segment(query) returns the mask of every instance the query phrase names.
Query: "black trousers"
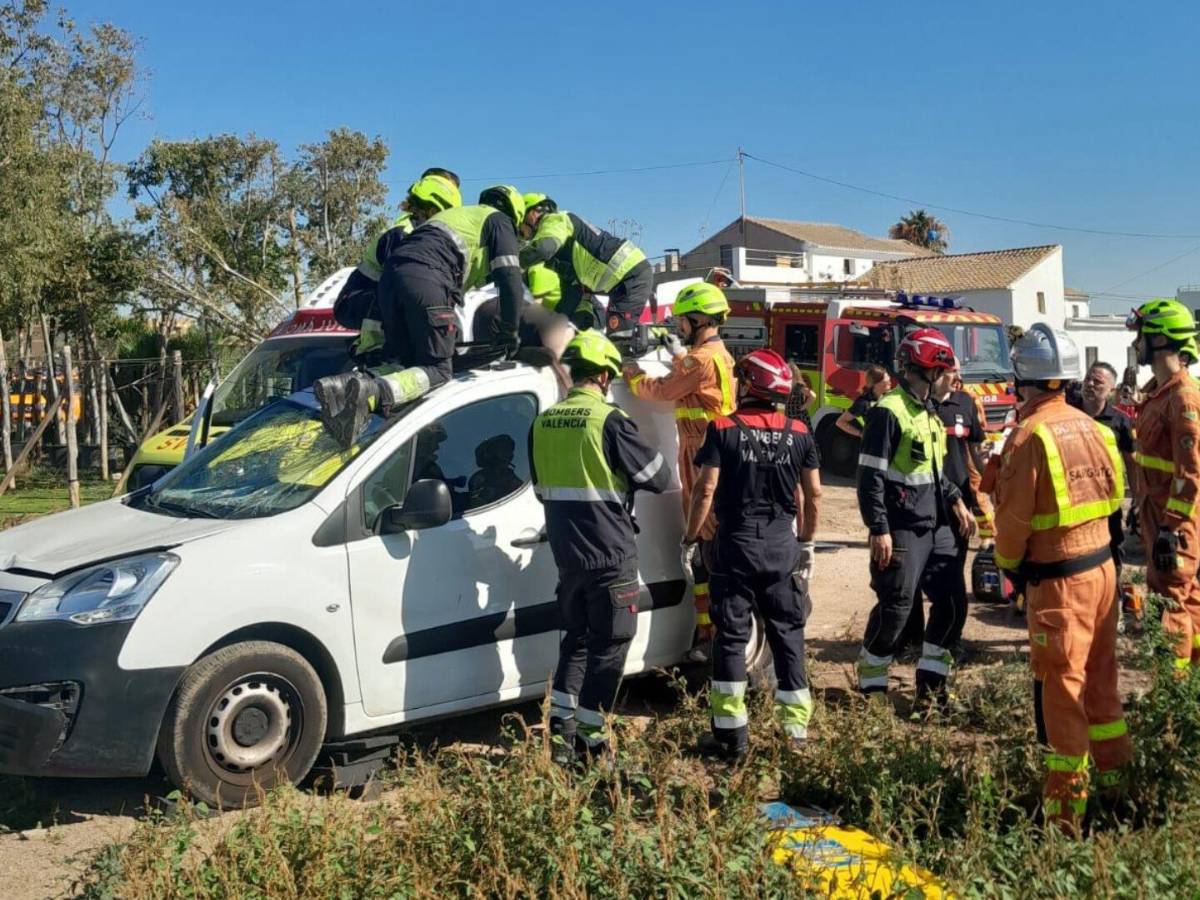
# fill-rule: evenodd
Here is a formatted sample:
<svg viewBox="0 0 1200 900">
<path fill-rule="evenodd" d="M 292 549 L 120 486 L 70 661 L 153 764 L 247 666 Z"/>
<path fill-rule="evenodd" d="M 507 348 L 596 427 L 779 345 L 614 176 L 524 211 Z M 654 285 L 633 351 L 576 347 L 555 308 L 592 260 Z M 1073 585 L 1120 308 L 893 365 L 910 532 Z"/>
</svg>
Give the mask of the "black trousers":
<svg viewBox="0 0 1200 900">
<path fill-rule="evenodd" d="M 553 679 L 550 716 L 564 732 L 574 731 L 577 719 L 581 735 L 602 737 L 586 741 L 593 748 L 603 740 L 604 715 L 614 706 L 630 644 L 636 632 L 639 586 L 636 559 L 615 567 L 591 570 L 560 570 L 557 600 L 563 629 L 558 662 Z"/>
<path fill-rule="evenodd" d="M 917 673 L 918 687 L 939 687 L 945 680 L 949 668 L 941 659 L 948 655 L 948 646 L 960 636 L 966 615 L 965 544 L 948 526 L 920 531 L 892 531 L 893 553 L 890 565 L 881 571 L 872 563 L 870 568 L 871 584 L 878 601 L 869 614 L 862 647 L 872 656 L 889 660 L 893 656 L 912 611 L 918 588 L 923 589 L 931 601 L 930 612 L 924 635 L 925 644 Z M 885 685 L 863 690 L 886 690 Z"/>
<path fill-rule="evenodd" d="M 713 645 L 713 689 L 722 684 L 744 693 L 747 681 L 746 648 L 752 633 L 754 612 L 760 615 L 772 653 L 779 696 L 807 689 L 804 627 L 810 608 L 809 596 L 795 573 L 798 562 L 798 547 L 787 516 L 770 521 L 745 520 L 734 528 L 722 526 L 711 546 L 710 613 L 716 632 Z M 745 746 L 749 739 L 746 724 L 720 728 L 714 723 L 714 735 L 735 746 Z"/>
<path fill-rule="evenodd" d="M 425 368 L 432 388 L 444 383 L 452 377 L 452 360 L 459 329 L 455 310 L 459 297 L 458 289 L 433 270 L 414 264 L 385 267 L 379 285 L 379 311 L 385 335 L 385 356 L 407 367 Z"/>
<path fill-rule="evenodd" d="M 622 281 L 609 292 L 606 327 L 609 332 L 626 330 L 637 326 L 642 312 L 654 296 L 653 273 L 648 261 L 643 260 L 633 267 Z"/>
</svg>

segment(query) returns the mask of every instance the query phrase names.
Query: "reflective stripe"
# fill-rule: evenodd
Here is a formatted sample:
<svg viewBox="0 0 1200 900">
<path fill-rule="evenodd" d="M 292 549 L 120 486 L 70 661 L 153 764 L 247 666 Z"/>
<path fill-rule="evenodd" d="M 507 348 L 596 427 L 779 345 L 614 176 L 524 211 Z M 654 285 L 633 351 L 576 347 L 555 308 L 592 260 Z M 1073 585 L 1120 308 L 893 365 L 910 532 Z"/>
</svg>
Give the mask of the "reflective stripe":
<svg viewBox="0 0 1200 900">
<path fill-rule="evenodd" d="M 1180 670 L 1189 668 L 1191 663 L 1190 657 L 1176 657 L 1174 660 L 1174 665 L 1175 669 Z"/>
<path fill-rule="evenodd" d="M 610 490 L 591 487 L 578 488 L 539 486 L 534 491 L 542 500 L 557 501 L 594 502 L 608 502 L 621 504 L 625 503 L 625 495 Z"/>
<path fill-rule="evenodd" d="M 1004 556 L 997 551 L 994 551 L 994 559 L 998 567 L 1011 571 L 1017 570 L 1021 562 L 1021 558 L 1011 558 Z"/>
<path fill-rule="evenodd" d="M 721 392 L 721 406 L 719 411 L 720 415 L 729 415 L 735 411 L 735 407 L 732 384 L 733 380 L 732 373 L 726 370 L 724 357 L 714 356 L 713 361 L 717 379 Z"/>
<path fill-rule="evenodd" d="M 693 596 L 709 596 L 709 587 L 707 583 L 700 582 L 702 583 L 696 583 L 693 587 Z"/>
<path fill-rule="evenodd" d="M 1200 633 L 1193 634 L 1193 648 L 1200 649 Z"/>
<path fill-rule="evenodd" d="M 553 706 L 566 709 L 574 710 L 578 705 L 578 699 L 576 696 L 555 690 L 551 691 L 551 702 Z"/>
<path fill-rule="evenodd" d="M 1045 760 L 1047 769 L 1051 771 L 1073 773 L 1083 773 L 1087 771 L 1088 763 L 1088 757 L 1086 753 L 1080 756 L 1052 753 L 1046 753 Z"/>
<path fill-rule="evenodd" d="M 491 259 L 489 267 L 490 271 L 494 271 L 500 268 L 512 267 L 519 268 L 519 257 L 512 255 L 502 255 Z"/>
<path fill-rule="evenodd" d="M 605 720 L 604 716 L 601 712 L 582 707 L 579 707 L 576 714 L 578 722 L 582 725 L 594 728 L 603 728 Z"/>
<path fill-rule="evenodd" d="M 1112 769 L 1097 772 L 1096 779 L 1099 786 L 1103 788 L 1113 788 L 1122 784 L 1125 779 L 1125 772 L 1121 769 Z"/>
<path fill-rule="evenodd" d="M 1102 437 L 1113 468 L 1114 476 L 1112 494 L 1106 499 L 1073 505 L 1070 495 L 1068 477 L 1056 443 L 1048 426 L 1043 423 L 1035 427 L 1034 434 L 1040 441 L 1046 456 L 1057 509 L 1053 512 L 1034 515 L 1029 522 L 1033 530 L 1046 530 L 1078 524 L 1109 516 L 1119 509 L 1124 490 L 1124 474 L 1123 465 L 1113 432 L 1099 423 L 1094 423 Z"/>
<path fill-rule="evenodd" d="M 932 471 L 927 471 L 908 473 L 904 473 L 894 467 L 888 467 L 886 474 L 887 479 L 893 481 L 898 481 L 905 484 L 914 485 L 933 484 L 934 480 L 934 475 Z"/>
<path fill-rule="evenodd" d="M 715 728 L 720 729 L 731 730 L 746 727 L 748 724 L 748 716 L 744 714 L 739 715 L 721 716 L 713 716 L 713 723 Z"/>
<path fill-rule="evenodd" d="M 1112 722 L 1089 725 L 1088 732 L 1090 742 L 1095 742 L 1111 740 L 1126 735 L 1128 731 L 1126 722 L 1123 718 Z"/>
<path fill-rule="evenodd" d="M 598 277 L 595 290 L 602 293 L 609 291 L 620 282 L 628 270 L 622 270 L 623 266 L 632 261 L 634 265 L 641 260 L 632 260 L 635 255 L 644 256 L 638 247 L 629 241 L 625 241 L 612 256 Z"/>
<path fill-rule="evenodd" d="M 1134 454 L 1134 461 L 1139 465 L 1145 468 L 1172 473 L 1174 472 L 1174 465 L 1173 461 L 1138 452 Z"/>
<path fill-rule="evenodd" d="M 712 625 L 711 615 L 707 612 L 697 612 L 695 619 L 695 623 L 698 625 Z"/>
<path fill-rule="evenodd" d="M 462 283 L 465 287 L 469 280 L 471 267 L 471 250 L 468 244 L 456 230 L 445 222 L 440 220 L 436 216 L 426 221 L 425 226 L 439 229 L 450 238 L 455 247 L 462 256 Z"/>
<path fill-rule="evenodd" d="M 658 472 L 664 463 L 664 459 L 661 453 L 657 453 L 654 459 L 650 462 L 641 470 L 632 476 L 633 481 L 640 483 L 645 483 L 651 480 Z"/>
<path fill-rule="evenodd" d="M 635 388 L 637 384 L 645 378 L 647 375 L 643 372 L 635 375 L 627 380 L 627 384 L 632 388 Z"/>
<path fill-rule="evenodd" d="M 1062 801 L 1058 798 L 1049 798 L 1044 801 L 1044 812 L 1049 816 L 1062 816 Z M 1082 815 L 1086 812 L 1087 798 L 1070 798 L 1068 801 L 1068 807 L 1071 813 L 1077 815 Z"/>
<path fill-rule="evenodd" d="M 916 671 L 925 671 L 944 676 L 949 676 L 951 671 L 951 664 L 941 659 L 932 659 L 927 657 L 923 657 L 917 662 Z"/>
<path fill-rule="evenodd" d="M 1187 517 L 1191 517 L 1196 509 L 1194 503 L 1187 503 L 1176 498 L 1169 498 L 1166 505 L 1166 511 L 1175 512 Z"/>
<path fill-rule="evenodd" d="M 782 727 L 786 735 L 791 738 L 800 739 L 807 739 L 807 726 L 800 724 L 788 724 L 784 723 Z"/>
<path fill-rule="evenodd" d="M 675 411 L 675 419 L 694 420 L 711 420 L 716 418 L 718 414 L 699 407 L 684 407 L 676 406 Z"/>
<path fill-rule="evenodd" d="M 863 453 L 860 453 L 858 459 L 858 466 L 865 467 L 885 471 L 889 468 L 888 461 L 884 458 Z"/>
<path fill-rule="evenodd" d="M 923 642 L 922 649 L 922 655 L 932 657 L 940 657 L 948 653 L 948 649 L 929 642 Z"/>
<path fill-rule="evenodd" d="M 811 690 L 807 688 L 797 690 L 787 690 L 777 689 L 775 697 L 778 702 L 785 703 L 791 705 L 803 705 L 812 706 Z"/>
<path fill-rule="evenodd" d="M 872 666 L 887 666 L 891 664 L 894 658 L 893 656 L 877 656 L 862 648 L 860 651 L 859 664 L 865 663 Z"/>
<path fill-rule="evenodd" d="M 864 677 L 860 674 L 859 681 L 859 686 L 860 690 L 865 690 L 877 687 L 886 689 L 888 685 L 888 675 Z"/>
<path fill-rule="evenodd" d="M 711 681 L 711 690 L 728 697 L 738 698 L 744 696 L 747 688 L 747 682 L 733 682 Z"/>
</svg>

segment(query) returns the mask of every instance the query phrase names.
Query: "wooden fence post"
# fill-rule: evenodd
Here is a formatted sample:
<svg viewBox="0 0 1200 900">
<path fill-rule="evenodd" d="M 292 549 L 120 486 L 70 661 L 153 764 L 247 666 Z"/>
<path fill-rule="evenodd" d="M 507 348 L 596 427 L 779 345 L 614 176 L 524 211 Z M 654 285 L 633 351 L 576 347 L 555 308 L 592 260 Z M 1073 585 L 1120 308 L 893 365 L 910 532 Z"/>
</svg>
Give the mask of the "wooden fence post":
<svg viewBox="0 0 1200 900">
<path fill-rule="evenodd" d="M 66 395 L 66 418 L 65 435 L 66 439 L 68 495 L 71 508 L 80 507 L 80 493 L 78 473 L 78 455 L 77 424 L 75 412 L 76 390 L 70 345 L 64 345 L 62 349 Z"/>
<path fill-rule="evenodd" d="M 139 447 L 145 440 L 155 433 L 159 428 L 168 406 L 170 398 L 165 395 L 145 431 L 138 440 Z M 112 495 L 114 497 L 119 496 L 122 492 L 132 468 L 134 459 L 132 455 L 127 462 L 117 482 Z"/>
<path fill-rule="evenodd" d="M 183 386 L 183 371 L 181 351 L 175 350 L 172 354 L 174 418 L 174 425 L 182 422 L 185 417 L 185 410 Z"/>
<path fill-rule="evenodd" d="M 13 467 L 0 482 L 0 496 L 13 484 L 17 470 L 26 462 L 29 456 L 37 445 L 52 418 L 57 417 L 62 401 L 61 395 L 47 409 L 29 439 L 22 448 L 14 462 Z"/>
<path fill-rule="evenodd" d="M 6 474 L 12 467 L 12 447 L 11 436 L 12 416 L 8 367 L 2 332 L 0 332 L 0 414 L 3 418 L 3 424 L 0 439 L 2 443 L 3 457 Z"/>
<path fill-rule="evenodd" d="M 28 389 L 27 381 L 28 373 L 28 368 L 24 357 L 20 357 L 18 361 L 17 375 L 19 387 L 17 413 L 17 436 L 19 441 L 24 438 L 27 430 L 25 418 L 28 413 L 28 406 L 26 400 Z"/>
<path fill-rule="evenodd" d="M 43 374 L 41 368 L 35 369 L 33 381 L 33 394 L 31 400 L 33 407 L 36 412 L 36 418 L 39 424 L 45 416 L 47 405 L 43 380 Z"/>
<path fill-rule="evenodd" d="M 103 360 L 97 360 L 94 369 L 96 375 L 95 379 L 98 397 L 97 402 L 97 412 L 98 440 L 100 456 L 100 468 L 101 478 L 106 482 L 110 479 L 108 446 L 109 442 L 108 414 L 107 365 Z"/>
<path fill-rule="evenodd" d="M 52 336 L 49 328 L 48 317 L 43 314 L 40 316 L 48 370 L 49 392 L 51 400 L 56 400 L 61 396 L 56 376 L 54 352 L 52 342 Z M 56 421 L 56 430 L 57 442 L 62 445 L 65 441 L 65 429 L 62 421 Z"/>
</svg>

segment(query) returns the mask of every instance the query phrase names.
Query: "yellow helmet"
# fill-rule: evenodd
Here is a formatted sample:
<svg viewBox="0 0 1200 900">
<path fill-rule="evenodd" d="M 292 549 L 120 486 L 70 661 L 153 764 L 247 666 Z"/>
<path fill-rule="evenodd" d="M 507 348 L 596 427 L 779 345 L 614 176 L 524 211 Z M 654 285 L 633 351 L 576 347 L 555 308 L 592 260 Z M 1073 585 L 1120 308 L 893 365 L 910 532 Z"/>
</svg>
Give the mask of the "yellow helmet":
<svg viewBox="0 0 1200 900">
<path fill-rule="evenodd" d="M 525 203 L 522 194 L 514 187 L 510 185 L 498 185 L 485 189 L 479 196 L 478 204 L 490 206 L 508 215 L 513 222 L 514 226 L 519 228 L 524 220 L 525 210 Z"/>
<path fill-rule="evenodd" d="M 543 193 L 535 192 L 531 192 L 523 194 L 523 199 L 526 213 L 535 208 L 539 207 L 543 208 L 545 212 L 550 213 L 557 211 L 557 205 L 555 201 Z"/>
<path fill-rule="evenodd" d="M 410 186 L 409 191 L 410 196 L 435 207 L 440 211 L 462 206 L 461 194 L 458 188 L 450 179 L 438 174 L 431 174 L 424 176 Z"/>
<path fill-rule="evenodd" d="M 678 293 L 672 306 L 672 316 L 677 317 L 692 314 L 715 316 L 726 314 L 730 311 L 730 306 L 722 290 L 714 284 L 699 282 L 687 286 Z"/>
<path fill-rule="evenodd" d="M 569 342 L 563 352 L 561 360 L 574 373 L 577 368 L 589 368 L 601 371 L 607 371 L 615 377 L 620 374 L 622 361 L 620 353 L 612 342 L 599 331 L 590 329 L 579 333 Z"/>
</svg>

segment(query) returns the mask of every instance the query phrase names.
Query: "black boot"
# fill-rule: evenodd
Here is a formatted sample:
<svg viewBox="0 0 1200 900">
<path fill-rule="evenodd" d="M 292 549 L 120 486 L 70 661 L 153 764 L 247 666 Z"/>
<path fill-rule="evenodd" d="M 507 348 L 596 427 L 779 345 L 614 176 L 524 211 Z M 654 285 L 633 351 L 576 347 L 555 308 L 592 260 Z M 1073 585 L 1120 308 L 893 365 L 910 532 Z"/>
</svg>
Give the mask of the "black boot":
<svg viewBox="0 0 1200 900">
<path fill-rule="evenodd" d="M 313 383 L 314 395 L 319 404 L 322 421 L 340 447 L 348 450 L 372 413 L 372 403 L 378 400 L 378 385 L 374 377 L 362 372 L 356 371 L 322 378 Z"/>
</svg>

